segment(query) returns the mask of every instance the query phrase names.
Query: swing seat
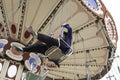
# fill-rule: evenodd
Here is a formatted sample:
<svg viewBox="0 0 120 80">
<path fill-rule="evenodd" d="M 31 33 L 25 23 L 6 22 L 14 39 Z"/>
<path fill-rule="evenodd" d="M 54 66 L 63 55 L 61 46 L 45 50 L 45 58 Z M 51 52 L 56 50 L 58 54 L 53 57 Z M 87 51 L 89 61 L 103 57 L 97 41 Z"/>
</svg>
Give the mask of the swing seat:
<svg viewBox="0 0 120 80">
<path fill-rule="evenodd" d="M 44 80 L 46 78 L 47 74 L 40 76 L 36 74 L 31 72 L 27 72 L 26 76 L 26 80 Z"/>
<path fill-rule="evenodd" d="M 66 59 L 71 53 L 70 54 L 71 50 L 71 48 L 68 53 L 67 55 L 66 53 L 66 55 L 62 53 L 62 51 L 58 48 L 60 47 L 54 46 L 50 47 L 45 53 L 45 56 L 49 58 L 48 59 L 56 61 L 59 63 Z"/>
</svg>

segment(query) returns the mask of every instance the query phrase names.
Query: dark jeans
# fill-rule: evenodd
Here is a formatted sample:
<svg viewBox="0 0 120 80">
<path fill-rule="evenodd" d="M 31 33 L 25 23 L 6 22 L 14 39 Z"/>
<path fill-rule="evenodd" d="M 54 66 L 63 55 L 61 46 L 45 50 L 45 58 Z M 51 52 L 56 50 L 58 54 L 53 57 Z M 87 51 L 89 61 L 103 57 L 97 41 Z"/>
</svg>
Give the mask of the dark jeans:
<svg viewBox="0 0 120 80">
<path fill-rule="evenodd" d="M 52 46 L 59 46 L 58 39 L 55 39 L 49 36 L 42 34 L 38 33 L 38 40 L 42 41 L 43 42 L 45 43 L 38 42 L 32 45 L 28 46 L 24 48 L 23 49 L 24 52 L 33 52 L 45 54 L 46 50 L 50 48 Z M 67 54 L 65 52 L 69 49 L 61 39 L 60 41 L 60 49 L 62 50 L 63 54 Z"/>
</svg>

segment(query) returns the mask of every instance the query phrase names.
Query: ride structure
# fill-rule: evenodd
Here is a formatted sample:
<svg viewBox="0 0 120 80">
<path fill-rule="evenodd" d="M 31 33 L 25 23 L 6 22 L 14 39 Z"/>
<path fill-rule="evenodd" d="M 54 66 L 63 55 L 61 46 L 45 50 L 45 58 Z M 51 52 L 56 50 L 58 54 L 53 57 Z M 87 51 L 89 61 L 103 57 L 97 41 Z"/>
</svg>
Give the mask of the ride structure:
<svg viewBox="0 0 120 80">
<path fill-rule="evenodd" d="M 0 79 L 17 80 L 25 80 L 37 79 L 41 80 L 41 76 L 44 76 L 43 79 L 48 80 L 52 79 L 55 80 L 59 79 L 60 80 L 96 80 L 101 78 L 111 69 L 112 59 L 110 62 L 109 60 L 114 57 L 118 38 L 115 24 L 113 19 L 111 15 L 104 5 L 101 0 L 0 0 L 0 55 Z M 36 42 L 37 42 L 37 40 L 33 38 L 27 30 L 28 26 L 30 26 L 31 25 L 34 30 L 34 31 L 49 35 L 54 32 L 54 37 L 58 39 L 60 32 L 61 24 L 65 23 L 65 22 L 71 25 L 73 30 L 73 36 L 72 51 L 71 55 L 63 60 L 60 64 L 60 68 L 59 68 L 53 63 L 48 60 L 42 55 L 40 53 L 40 58 L 38 58 L 39 54 L 34 53 L 30 53 L 22 55 L 18 52 L 12 49 L 10 46 L 15 45 L 19 47 L 24 47 L 32 44 Z M 53 58 L 55 57 L 53 56 L 49 56 Z M 43 64 L 42 61 L 42 57 L 43 59 Z"/>
</svg>

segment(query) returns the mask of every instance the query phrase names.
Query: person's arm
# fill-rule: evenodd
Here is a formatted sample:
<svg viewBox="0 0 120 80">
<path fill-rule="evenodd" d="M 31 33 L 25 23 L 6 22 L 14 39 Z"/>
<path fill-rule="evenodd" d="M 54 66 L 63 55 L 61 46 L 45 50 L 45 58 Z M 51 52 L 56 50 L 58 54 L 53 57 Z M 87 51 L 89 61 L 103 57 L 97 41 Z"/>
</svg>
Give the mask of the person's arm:
<svg viewBox="0 0 120 80">
<path fill-rule="evenodd" d="M 65 27 L 68 31 L 68 36 L 72 38 L 72 29 L 70 25 L 68 24 L 67 24 L 62 27 Z"/>
<path fill-rule="evenodd" d="M 72 29 L 70 25 L 69 24 L 66 24 L 62 26 L 64 27 L 68 30 L 67 34 L 68 32 L 68 41 L 69 45 L 71 45 L 72 39 Z"/>
</svg>

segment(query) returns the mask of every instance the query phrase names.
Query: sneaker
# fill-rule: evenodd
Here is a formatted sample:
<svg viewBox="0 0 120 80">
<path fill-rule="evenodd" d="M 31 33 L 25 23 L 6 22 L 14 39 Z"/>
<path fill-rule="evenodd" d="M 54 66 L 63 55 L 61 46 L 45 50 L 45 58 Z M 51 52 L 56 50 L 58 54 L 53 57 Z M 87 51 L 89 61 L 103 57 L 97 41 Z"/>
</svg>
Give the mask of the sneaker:
<svg viewBox="0 0 120 80">
<path fill-rule="evenodd" d="M 60 67 L 60 65 L 57 61 L 53 60 L 51 61 L 53 61 L 56 66 L 57 64 L 57 67 Z"/>
<path fill-rule="evenodd" d="M 33 34 L 31 35 L 35 38 L 37 38 L 37 33 L 33 31 L 32 26 L 31 26 L 26 30 L 31 34 Z"/>
<path fill-rule="evenodd" d="M 60 64 L 56 62 L 53 62 L 58 66 L 56 67 L 60 67 Z"/>
</svg>

